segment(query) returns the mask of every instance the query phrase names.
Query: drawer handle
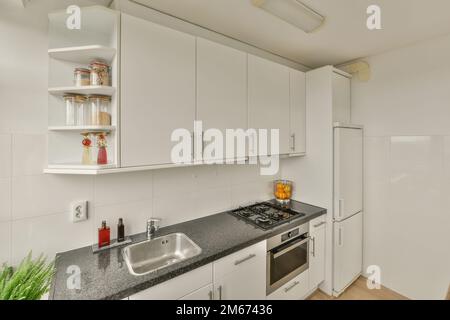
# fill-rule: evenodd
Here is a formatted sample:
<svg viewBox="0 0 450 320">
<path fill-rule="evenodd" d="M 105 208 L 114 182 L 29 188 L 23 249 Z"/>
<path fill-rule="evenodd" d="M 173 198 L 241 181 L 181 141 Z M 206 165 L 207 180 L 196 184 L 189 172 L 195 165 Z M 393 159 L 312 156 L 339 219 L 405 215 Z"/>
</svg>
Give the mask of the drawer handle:
<svg viewBox="0 0 450 320">
<path fill-rule="evenodd" d="M 296 280 L 292 285 L 284 289 L 285 293 L 289 292 L 291 290 L 299 284 L 298 280 L 297 282 Z"/>
<path fill-rule="evenodd" d="M 314 228 L 320 227 L 321 226 L 325 224 L 327 222 L 323 221 L 319 223 L 315 225 L 314 224 Z"/>
<path fill-rule="evenodd" d="M 240 260 L 235 261 L 234 265 L 236 265 L 236 266 L 241 264 L 257 256 L 255 255 L 257 254 L 250 254 L 249 256 Z"/>
</svg>

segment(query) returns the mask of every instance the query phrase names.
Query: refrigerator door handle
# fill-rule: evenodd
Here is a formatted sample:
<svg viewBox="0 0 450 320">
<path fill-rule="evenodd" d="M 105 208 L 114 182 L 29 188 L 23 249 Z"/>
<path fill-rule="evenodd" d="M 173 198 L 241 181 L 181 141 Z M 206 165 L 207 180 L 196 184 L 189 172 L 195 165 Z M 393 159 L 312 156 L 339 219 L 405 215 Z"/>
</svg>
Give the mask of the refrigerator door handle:
<svg viewBox="0 0 450 320">
<path fill-rule="evenodd" d="M 339 236 L 338 243 L 341 248 L 343 245 L 342 229 L 342 227 L 339 227 L 339 231 L 338 238 Z"/>
<path fill-rule="evenodd" d="M 341 218 L 342 218 L 344 209 L 344 199 L 339 199 L 338 204 L 338 217 Z"/>
</svg>

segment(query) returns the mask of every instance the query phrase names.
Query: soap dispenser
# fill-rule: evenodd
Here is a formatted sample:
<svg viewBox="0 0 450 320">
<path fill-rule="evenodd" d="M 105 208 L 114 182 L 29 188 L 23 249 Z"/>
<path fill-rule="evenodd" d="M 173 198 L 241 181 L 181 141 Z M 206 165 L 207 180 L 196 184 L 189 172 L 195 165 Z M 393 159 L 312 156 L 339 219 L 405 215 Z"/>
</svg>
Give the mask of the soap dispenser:
<svg viewBox="0 0 450 320">
<path fill-rule="evenodd" d="M 110 228 L 106 225 L 106 221 L 102 221 L 101 229 L 100 227 L 98 230 L 98 246 L 99 248 L 110 245 Z"/>
<path fill-rule="evenodd" d="M 125 227 L 123 223 L 123 219 L 121 218 L 119 218 L 117 229 L 117 242 L 123 242 L 125 239 Z"/>
</svg>

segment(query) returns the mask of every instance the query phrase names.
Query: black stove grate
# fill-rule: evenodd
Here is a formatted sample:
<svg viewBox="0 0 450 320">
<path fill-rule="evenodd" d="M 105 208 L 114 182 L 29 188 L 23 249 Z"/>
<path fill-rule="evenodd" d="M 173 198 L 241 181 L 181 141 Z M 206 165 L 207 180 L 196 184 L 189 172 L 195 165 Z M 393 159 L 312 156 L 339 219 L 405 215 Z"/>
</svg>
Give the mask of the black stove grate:
<svg viewBox="0 0 450 320">
<path fill-rule="evenodd" d="M 305 215 L 304 213 L 297 212 L 289 208 L 285 208 L 273 204 L 268 202 L 264 202 L 262 203 L 257 203 L 253 205 L 245 207 L 241 207 L 237 209 L 230 212 L 232 215 L 236 216 L 241 219 L 254 225 L 265 230 L 271 229 L 275 227 Z"/>
</svg>

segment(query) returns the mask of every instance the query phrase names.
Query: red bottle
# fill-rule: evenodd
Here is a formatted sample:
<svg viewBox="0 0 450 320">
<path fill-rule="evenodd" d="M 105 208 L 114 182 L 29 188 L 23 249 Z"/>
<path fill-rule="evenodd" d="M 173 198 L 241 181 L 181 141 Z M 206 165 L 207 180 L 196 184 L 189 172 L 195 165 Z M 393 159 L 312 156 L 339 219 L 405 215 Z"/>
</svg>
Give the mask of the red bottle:
<svg viewBox="0 0 450 320">
<path fill-rule="evenodd" d="M 101 228 L 98 229 L 98 244 L 99 248 L 110 245 L 110 228 L 106 225 L 106 221 L 102 221 L 102 225 Z"/>
</svg>

